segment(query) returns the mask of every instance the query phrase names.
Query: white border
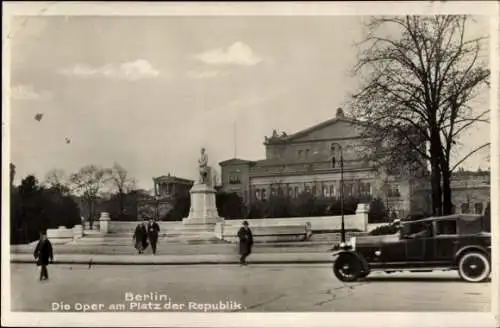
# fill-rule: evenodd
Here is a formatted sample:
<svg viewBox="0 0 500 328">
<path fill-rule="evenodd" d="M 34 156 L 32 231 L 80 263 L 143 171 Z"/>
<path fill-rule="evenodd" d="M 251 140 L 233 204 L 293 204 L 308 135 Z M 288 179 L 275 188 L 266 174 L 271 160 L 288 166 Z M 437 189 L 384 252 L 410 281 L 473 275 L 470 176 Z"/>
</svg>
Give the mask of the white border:
<svg viewBox="0 0 500 328">
<path fill-rule="evenodd" d="M 440 13 L 486 15 L 491 16 L 491 110 L 491 193 L 493 245 L 492 276 L 492 313 L 460 313 L 386 312 L 318 313 L 237 313 L 233 314 L 217 313 L 210 314 L 182 313 L 151 314 L 147 313 L 92 313 L 80 314 L 58 313 L 32 313 L 10 312 L 10 255 L 9 238 L 2 238 L 2 325 L 15 326 L 23 325 L 56 326 L 172 326 L 186 327 L 199 326 L 215 327 L 219 326 L 234 327 L 279 327 L 364 327 L 430 327 L 494 327 L 500 325 L 499 256 L 498 252 L 500 220 L 498 220 L 499 206 L 499 124 L 498 102 L 499 78 L 498 74 L 499 44 L 499 5 L 496 1 L 420 2 L 310 2 L 280 3 L 276 2 L 228 3 L 147 3 L 143 2 L 111 3 L 87 2 L 15 2 L 2 3 L 3 11 L 2 111 L 2 204 L 9 204 L 9 171 L 10 155 L 9 110 L 10 106 L 9 93 L 10 43 L 8 39 L 10 15 L 118 15 L 122 16 L 241 15 L 298 15 L 302 16 L 311 15 L 400 15 L 409 13 L 427 15 Z M 10 223 L 8 206 L 2 206 L 2 231 L 8 236 Z"/>
</svg>

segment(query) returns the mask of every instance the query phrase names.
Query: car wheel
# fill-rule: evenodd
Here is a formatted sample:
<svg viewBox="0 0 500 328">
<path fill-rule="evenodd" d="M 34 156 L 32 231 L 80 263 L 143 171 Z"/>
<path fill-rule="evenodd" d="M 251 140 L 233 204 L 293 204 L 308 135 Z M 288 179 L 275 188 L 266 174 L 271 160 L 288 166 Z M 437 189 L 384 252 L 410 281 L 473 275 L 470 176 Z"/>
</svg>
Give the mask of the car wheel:
<svg viewBox="0 0 500 328">
<path fill-rule="evenodd" d="M 341 256 L 334 262 L 333 269 L 335 276 L 341 281 L 346 282 L 350 282 L 354 281 L 360 277 L 361 273 L 361 265 L 360 261 L 353 256 L 347 256 L 343 255 L 345 256 Z"/>
<path fill-rule="evenodd" d="M 491 270 L 491 266 L 488 258 L 483 253 L 477 252 L 470 252 L 463 255 L 460 259 L 458 265 L 458 269 L 460 278 L 468 282 L 481 282 L 487 279 L 490 274 Z"/>
</svg>

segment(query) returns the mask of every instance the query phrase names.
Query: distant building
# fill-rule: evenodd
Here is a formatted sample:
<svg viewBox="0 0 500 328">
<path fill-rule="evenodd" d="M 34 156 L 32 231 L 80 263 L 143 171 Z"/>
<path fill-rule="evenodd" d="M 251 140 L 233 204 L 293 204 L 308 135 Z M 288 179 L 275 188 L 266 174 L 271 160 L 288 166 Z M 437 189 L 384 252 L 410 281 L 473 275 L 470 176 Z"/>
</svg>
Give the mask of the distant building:
<svg viewBox="0 0 500 328">
<path fill-rule="evenodd" d="M 224 191 L 238 193 L 247 205 L 256 200 L 265 200 L 274 195 L 286 195 L 290 197 L 296 197 L 304 191 L 310 192 L 317 197 L 334 198 L 340 197 L 340 165 L 337 151 L 332 151 L 332 144 L 339 143 L 343 149 L 344 165 L 344 195 L 365 198 L 380 197 L 391 211 L 403 216 L 414 210 L 415 191 L 421 188 L 422 180 L 410 176 L 405 168 L 401 168 L 400 172 L 390 174 L 381 169 L 375 168 L 373 164 L 362 158 L 363 152 L 361 147 L 363 126 L 358 122 L 345 117 L 342 109 L 338 109 L 336 117 L 290 135 L 273 131 L 272 137 L 265 137 L 266 159 L 254 161 L 235 158 L 221 162 L 221 184 Z"/>
<path fill-rule="evenodd" d="M 453 211 L 456 213 L 483 214 L 490 200 L 490 194 L 491 190 L 490 185 L 490 171 L 466 171 L 461 169 L 453 173 L 451 181 Z M 430 186 L 427 186 L 420 191 L 428 196 L 426 204 L 430 204 L 430 197 L 431 191 Z"/>
<path fill-rule="evenodd" d="M 454 204 L 456 213 L 468 213 L 483 214 L 490 200 L 490 194 L 491 190 L 490 185 L 490 171 L 477 171 L 475 172 L 460 170 L 452 176 L 451 189 L 452 187 L 452 203 Z"/>
<path fill-rule="evenodd" d="M 194 181 L 186 179 L 176 177 L 169 174 L 162 176 L 153 178 L 154 188 L 154 196 L 162 200 L 168 200 L 175 197 L 189 195 L 189 191 L 193 185 Z"/>
<path fill-rule="evenodd" d="M 152 199 L 143 200 L 138 204 L 139 209 L 138 212 L 141 219 L 153 217 L 156 218 L 164 218 L 172 209 L 175 204 L 175 200 L 181 197 L 189 197 L 189 191 L 193 185 L 194 181 L 169 175 L 153 178 L 154 188 L 154 195 Z"/>
</svg>

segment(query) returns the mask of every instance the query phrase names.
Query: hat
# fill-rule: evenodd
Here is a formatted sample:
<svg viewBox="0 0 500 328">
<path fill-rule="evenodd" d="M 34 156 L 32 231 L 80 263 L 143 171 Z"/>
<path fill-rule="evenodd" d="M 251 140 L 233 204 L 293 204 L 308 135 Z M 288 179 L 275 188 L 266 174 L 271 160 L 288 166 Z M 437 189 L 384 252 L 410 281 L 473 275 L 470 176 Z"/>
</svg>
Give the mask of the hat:
<svg viewBox="0 0 500 328">
<path fill-rule="evenodd" d="M 243 221 L 243 225 L 248 226 L 249 225 L 248 221 L 244 220 L 246 221 Z"/>
</svg>

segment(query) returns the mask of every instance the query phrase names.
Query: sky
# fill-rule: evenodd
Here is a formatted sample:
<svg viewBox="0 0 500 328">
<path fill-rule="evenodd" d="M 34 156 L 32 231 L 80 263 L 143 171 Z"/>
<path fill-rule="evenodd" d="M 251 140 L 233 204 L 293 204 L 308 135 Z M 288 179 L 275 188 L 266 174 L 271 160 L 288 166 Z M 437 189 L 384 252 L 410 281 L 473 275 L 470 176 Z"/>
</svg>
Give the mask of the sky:
<svg viewBox="0 0 500 328">
<path fill-rule="evenodd" d="M 290 134 L 333 117 L 338 107 L 345 107 L 350 94 L 356 91 L 360 79 L 351 75 L 358 49 L 355 44 L 363 38 L 363 16 L 270 17 L 260 16 L 237 17 L 193 16 L 162 17 L 33 16 L 14 18 L 11 28 L 11 102 L 10 106 L 11 160 L 16 166 L 16 183 L 28 174 L 35 174 L 41 181 L 50 169 L 61 169 L 69 174 L 88 164 L 110 167 L 116 162 L 123 166 L 143 189 L 153 188 L 152 177 L 169 174 L 196 180 L 200 147 L 206 147 L 210 164 L 219 170 L 218 162 L 235 157 L 253 160 L 265 158 L 264 137 L 271 135 L 273 128 Z M 489 140 L 489 126 L 471 130 L 463 139 L 463 153 Z M 463 165 L 469 169 L 486 168 L 487 151 L 482 151 Z M 473 27 L 473 33 L 488 34 L 487 21 L 479 20 Z M 477 103 L 478 108 L 488 108 L 487 95 Z M 33 119 L 38 112 L 44 115 L 40 121 Z"/>
</svg>

